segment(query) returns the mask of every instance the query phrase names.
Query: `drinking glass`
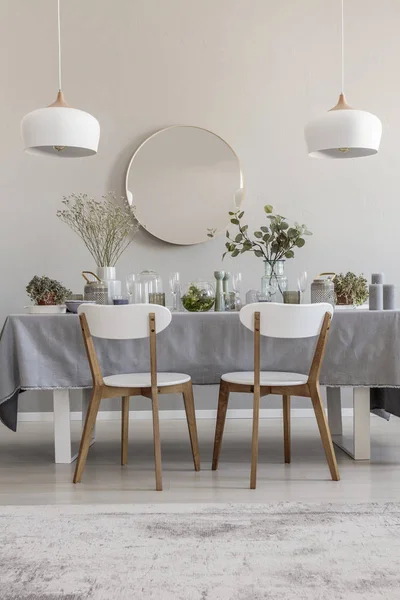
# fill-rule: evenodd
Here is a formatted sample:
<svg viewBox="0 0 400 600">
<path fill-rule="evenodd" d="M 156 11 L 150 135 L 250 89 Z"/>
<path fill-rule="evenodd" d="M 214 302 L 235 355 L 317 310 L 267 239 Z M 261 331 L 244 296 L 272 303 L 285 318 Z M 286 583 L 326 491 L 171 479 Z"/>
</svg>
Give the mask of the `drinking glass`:
<svg viewBox="0 0 400 600">
<path fill-rule="evenodd" d="M 235 308 L 232 310 L 240 310 L 242 306 L 241 297 L 242 274 L 239 272 L 237 272 L 232 274 L 232 286 L 235 297 Z"/>
<path fill-rule="evenodd" d="M 172 310 L 177 312 L 178 308 L 178 298 L 180 295 L 180 273 L 178 272 L 174 272 L 170 274 L 169 279 L 169 284 L 170 288 L 173 298 L 173 306 Z"/>
<path fill-rule="evenodd" d="M 135 299 L 134 297 L 136 290 L 136 278 L 135 274 L 131 274 L 126 277 L 126 288 L 129 298 L 129 302 L 130 304 L 135 303 Z"/>
<path fill-rule="evenodd" d="M 119 295 L 120 296 L 113 296 L 113 305 L 119 306 L 121 305 L 125 305 L 129 304 L 129 299 L 123 296 Z"/>
<path fill-rule="evenodd" d="M 306 271 L 302 271 L 298 277 L 297 279 L 297 283 L 298 289 L 300 293 L 300 299 L 302 299 L 302 297 L 307 288 L 307 282 L 308 278 L 307 273 Z"/>
<path fill-rule="evenodd" d="M 232 276 L 232 283 L 233 291 L 236 293 L 240 295 L 241 289 L 242 279 L 242 275 L 239 271 L 238 273 L 233 273 Z"/>
<path fill-rule="evenodd" d="M 246 304 L 249 304 L 258 302 L 259 293 L 257 290 L 251 289 L 246 293 Z"/>
</svg>

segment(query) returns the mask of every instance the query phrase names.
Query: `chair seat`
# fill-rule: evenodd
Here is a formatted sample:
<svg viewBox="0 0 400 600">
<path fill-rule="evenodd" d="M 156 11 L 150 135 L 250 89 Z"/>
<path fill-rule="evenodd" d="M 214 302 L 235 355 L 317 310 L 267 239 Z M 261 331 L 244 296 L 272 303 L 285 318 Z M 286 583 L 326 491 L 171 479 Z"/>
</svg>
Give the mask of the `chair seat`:
<svg viewBox="0 0 400 600">
<path fill-rule="evenodd" d="M 260 386 L 288 386 L 301 385 L 306 383 L 308 379 L 308 376 L 303 374 L 287 372 L 265 371 L 260 371 Z M 227 382 L 231 383 L 247 385 L 254 385 L 254 371 L 247 371 L 245 372 L 233 372 L 222 375 L 221 379 Z"/>
<path fill-rule="evenodd" d="M 143 387 L 151 387 L 151 377 L 150 373 L 131 373 L 127 374 L 123 374 L 107 376 L 103 378 L 104 384 L 111 387 L 130 387 L 134 388 Z M 183 384 L 188 382 L 192 379 L 189 375 L 180 373 L 173 373 L 163 372 L 161 373 L 157 373 L 157 386 L 160 387 Z"/>
</svg>

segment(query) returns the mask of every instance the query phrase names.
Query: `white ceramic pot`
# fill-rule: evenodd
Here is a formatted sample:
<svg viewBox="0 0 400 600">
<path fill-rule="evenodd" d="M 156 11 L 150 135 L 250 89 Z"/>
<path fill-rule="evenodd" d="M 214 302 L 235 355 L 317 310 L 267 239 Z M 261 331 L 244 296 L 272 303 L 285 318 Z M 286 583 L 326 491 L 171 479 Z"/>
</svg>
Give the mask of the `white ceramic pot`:
<svg viewBox="0 0 400 600">
<path fill-rule="evenodd" d="M 116 279 L 116 267 L 111 267 L 107 266 L 105 267 L 97 267 L 97 274 L 100 279 L 107 284 L 108 290 L 108 304 L 113 305 L 113 296 L 121 296 L 121 292 L 122 288 L 121 285 L 121 281 Z"/>
<path fill-rule="evenodd" d="M 29 306 L 25 306 L 25 311 L 29 314 L 61 314 L 66 313 L 66 305 L 31 305 Z"/>
</svg>

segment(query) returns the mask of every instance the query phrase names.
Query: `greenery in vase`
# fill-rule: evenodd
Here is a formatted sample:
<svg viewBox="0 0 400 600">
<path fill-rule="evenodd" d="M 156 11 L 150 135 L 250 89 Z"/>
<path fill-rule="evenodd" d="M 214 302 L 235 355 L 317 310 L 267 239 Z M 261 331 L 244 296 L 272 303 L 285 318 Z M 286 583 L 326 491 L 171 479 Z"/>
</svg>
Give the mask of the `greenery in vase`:
<svg viewBox="0 0 400 600">
<path fill-rule="evenodd" d="M 46 276 L 34 276 L 28 284 L 26 288 L 26 291 L 31 300 L 38 305 L 56 305 L 61 304 L 72 295 L 72 292 L 61 284 L 61 283 Z"/>
<path fill-rule="evenodd" d="M 365 303 L 368 298 L 368 286 L 366 278 L 362 274 L 358 276 L 351 272 L 347 272 L 346 274 L 340 273 L 334 277 L 335 297 L 336 304 L 346 304 L 361 305 Z"/>
<path fill-rule="evenodd" d="M 222 258 L 229 254 L 233 257 L 235 257 L 246 252 L 252 252 L 257 257 L 261 258 L 271 266 L 271 280 L 275 273 L 275 264 L 280 260 L 289 259 L 294 257 L 295 250 L 305 245 L 305 236 L 312 235 L 305 224 L 294 223 L 291 227 L 286 219 L 287 218 L 273 213 L 273 207 L 270 205 L 264 205 L 264 211 L 268 220 L 266 224 L 261 226 L 251 237 L 248 232 L 248 225 L 243 224 L 244 211 L 240 209 L 234 212 L 229 212 L 231 223 L 237 226 L 238 230 L 237 234 L 232 236 L 228 230 L 226 233 L 227 240 L 225 244 L 226 248 Z"/>
<path fill-rule="evenodd" d="M 134 219 L 134 208 L 130 206 L 126 199 L 122 197 L 123 207 L 119 206 L 116 201 L 116 196 L 114 192 L 109 192 L 98 201 L 85 194 L 73 194 L 63 199 L 64 208 L 57 211 L 57 217 L 72 228 L 83 241 L 96 263 L 97 267 L 114 266 L 122 254 L 130 244 L 139 227 Z"/>
<path fill-rule="evenodd" d="M 205 312 L 211 309 L 215 302 L 215 298 L 208 295 L 207 290 L 200 288 L 193 284 L 189 288 L 186 294 L 182 295 L 181 300 L 183 307 L 187 310 L 191 312 Z"/>
</svg>

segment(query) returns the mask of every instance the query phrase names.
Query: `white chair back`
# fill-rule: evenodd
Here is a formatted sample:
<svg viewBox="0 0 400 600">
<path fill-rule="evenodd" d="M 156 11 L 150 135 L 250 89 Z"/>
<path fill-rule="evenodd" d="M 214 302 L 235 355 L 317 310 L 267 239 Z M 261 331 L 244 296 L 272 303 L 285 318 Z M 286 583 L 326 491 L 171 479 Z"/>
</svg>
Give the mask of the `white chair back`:
<svg viewBox="0 0 400 600">
<path fill-rule="evenodd" d="M 85 304 L 79 305 L 78 314 L 85 313 L 91 335 L 95 337 L 109 339 L 136 339 L 149 337 L 150 333 L 149 320 L 150 313 L 155 313 L 156 334 L 165 329 L 171 322 L 171 313 L 168 308 L 159 305 L 145 304 L 141 304 L 114 306 L 108 306 Z"/>
<path fill-rule="evenodd" d="M 243 325 L 254 332 L 254 313 L 260 312 L 260 331 L 261 335 L 275 338 L 305 338 L 319 335 L 326 312 L 333 314 L 333 309 L 331 305 L 327 303 L 303 304 L 253 303 L 243 307 L 240 312 L 240 319 Z"/>
</svg>

